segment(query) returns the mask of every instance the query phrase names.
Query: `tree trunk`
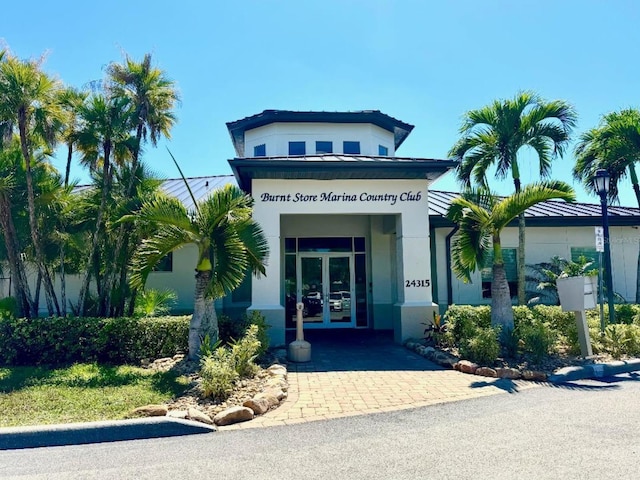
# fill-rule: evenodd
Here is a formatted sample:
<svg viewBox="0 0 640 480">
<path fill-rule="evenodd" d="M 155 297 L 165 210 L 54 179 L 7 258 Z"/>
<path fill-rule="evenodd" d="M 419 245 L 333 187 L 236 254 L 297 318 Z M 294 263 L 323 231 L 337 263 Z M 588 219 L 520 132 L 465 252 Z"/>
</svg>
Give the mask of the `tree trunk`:
<svg viewBox="0 0 640 480">
<path fill-rule="evenodd" d="M 194 310 L 190 324 L 189 337 L 189 360 L 198 360 L 201 343 L 207 334 L 211 342 L 215 342 L 218 338 L 218 322 L 214 306 L 214 300 L 206 297 L 206 289 L 210 282 L 212 273 L 210 269 L 206 271 L 198 271 L 196 275 L 196 283 L 194 301 Z"/>
<path fill-rule="evenodd" d="M 30 318 L 34 313 L 35 303 L 31 297 L 30 289 L 26 275 L 23 261 L 20 255 L 21 254 L 17 235 L 13 221 L 11 210 L 11 204 L 9 199 L 4 196 L 0 198 L 0 226 L 3 233 L 13 284 L 14 294 L 18 303 L 20 316 Z"/>
<path fill-rule="evenodd" d="M 87 260 L 86 271 L 83 280 L 78 300 L 79 317 L 84 316 L 85 310 L 86 298 L 88 293 L 91 275 L 91 266 L 99 244 L 103 220 L 106 208 L 107 199 L 109 194 L 111 170 L 109 161 L 111 148 L 109 142 L 105 142 L 104 149 L 103 174 L 103 186 L 100 206 L 97 215 L 95 231 L 93 233 L 89 254 Z"/>
<path fill-rule="evenodd" d="M 525 261 L 525 236 L 526 232 L 525 217 L 524 212 L 518 216 L 518 247 L 517 270 L 517 276 L 518 284 L 517 288 L 518 302 L 519 305 L 526 305 L 526 290 Z"/>
<path fill-rule="evenodd" d="M 638 177 L 634 165 L 630 163 L 629 168 L 630 176 L 634 192 L 639 209 L 640 207 L 640 187 L 638 183 Z M 640 304 L 640 239 L 638 243 L 639 243 L 637 266 L 636 287 L 635 302 Z"/>
<path fill-rule="evenodd" d="M 19 134 L 23 156 L 25 160 L 26 172 L 27 195 L 29 216 L 29 221 L 39 274 L 43 276 L 46 297 L 48 305 L 54 304 L 49 307 L 49 313 L 53 315 L 52 306 L 55 307 L 56 314 L 60 316 L 60 311 L 53 283 L 45 267 L 45 257 L 42 248 L 40 234 L 35 212 L 35 197 L 33 185 L 31 162 L 31 157 L 27 142 L 28 135 L 26 122 L 27 122 L 25 109 L 20 109 L 18 116 Z"/>
<path fill-rule="evenodd" d="M 500 326 L 505 330 L 513 330 L 514 326 L 514 321 L 513 310 L 511 302 L 511 297 L 504 267 L 504 264 L 498 264 L 494 263 L 493 268 L 493 276 L 491 288 L 492 301 L 491 304 L 491 322 L 493 326 Z"/>
</svg>

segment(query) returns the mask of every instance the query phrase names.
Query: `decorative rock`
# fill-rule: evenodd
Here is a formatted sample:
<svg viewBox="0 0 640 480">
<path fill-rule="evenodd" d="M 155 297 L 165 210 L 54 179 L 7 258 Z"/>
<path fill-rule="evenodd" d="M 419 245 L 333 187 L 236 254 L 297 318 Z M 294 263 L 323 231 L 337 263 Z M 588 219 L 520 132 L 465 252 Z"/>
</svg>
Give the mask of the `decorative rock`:
<svg viewBox="0 0 640 480">
<path fill-rule="evenodd" d="M 229 425 L 236 423 L 250 420 L 254 418 L 254 413 L 252 409 L 242 406 L 235 406 L 237 407 L 232 407 L 219 413 L 215 416 L 213 420 L 215 424 L 220 426 Z"/>
<path fill-rule="evenodd" d="M 547 376 L 544 372 L 536 371 L 526 370 L 522 372 L 522 377 L 526 380 L 543 382 L 547 380 Z"/>
<path fill-rule="evenodd" d="M 267 370 L 268 373 L 272 376 L 286 376 L 287 374 L 287 370 L 284 366 L 277 364 L 275 364 L 270 366 Z"/>
<path fill-rule="evenodd" d="M 168 411 L 168 407 L 165 405 L 156 405 L 152 404 L 141 407 L 137 408 L 133 411 L 133 415 L 145 416 L 149 417 L 154 416 L 165 416 Z"/>
<path fill-rule="evenodd" d="M 262 392 L 254 396 L 253 400 L 260 401 L 264 399 L 268 404 L 270 408 L 278 405 L 280 401 L 277 395 L 277 391 L 274 393 L 272 390 L 268 391 Z M 279 392 L 283 393 L 282 391 Z"/>
<path fill-rule="evenodd" d="M 183 354 L 177 354 L 172 357 L 172 359 L 175 361 L 179 361 L 183 359 L 185 355 Z"/>
<path fill-rule="evenodd" d="M 425 353 L 427 354 L 431 354 L 435 353 L 435 348 L 430 346 L 426 347 L 425 348 Z"/>
<path fill-rule="evenodd" d="M 479 367 L 476 363 L 466 360 L 461 360 L 455 364 L 454 368 L 464 373 L 473 374 L 474 374 Z"/>
<path fill-rule="evenodd" d="M 167 416 L 173 418 L 186 419 L 189 413 L 185 410 L 172 410 L 168 411 Z"/>
<path fill-rule="evenodd" d="M 493 368 L 487 367 L 480 367 L 476 369 L 475 374 L 477 375 L 494 378 L 497 378 L 497 372 Z"/>
<path fill-rule="evenodd" d="M 259 415 L 263 414 L 269 410 L 269 402 L 264 398 L 255 398 L 247 400 L 243 403 L 243 406 L 249 408 L 253 411 L 255 415 Z"/>
<path fill-rule="evenodd" d="M 212 425 L 215 422 L 208 415 L 195 408 L 192 407 L 188 409 L 188 413 L 187 415 L 189 419 L 203 423 Z"/>
<path fill-rule="evenodd" d="M 412 350 L 416 348 L 417 346 L 417 344 L 416 343 L 412 341 L 407 341 L 405 345 L 408 349 L 412 349 Z"/>
<path fill-rule="evenodd" d="M 508 379 L 518 379 L 522 377 L 521 373 L 518 369 L 506 367 L 507 368 L 498 368 L 495 370 L 497 375 L 499 378 Z"/>
</svg>

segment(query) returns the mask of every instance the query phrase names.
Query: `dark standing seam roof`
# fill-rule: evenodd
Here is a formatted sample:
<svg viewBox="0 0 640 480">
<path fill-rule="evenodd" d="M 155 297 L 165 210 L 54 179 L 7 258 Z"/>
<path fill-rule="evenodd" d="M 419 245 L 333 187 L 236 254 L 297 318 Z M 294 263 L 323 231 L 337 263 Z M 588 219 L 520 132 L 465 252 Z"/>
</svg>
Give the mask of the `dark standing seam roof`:
<svg viewBox="0 0 640 480">
<path fill-rule="evenodd" d="M 592 225 L 597 226 L 601 225 L 601 209 L 600 204 L 582 203 L 571 203 L 553 200 L 538 204 L 528 209 L 525 213 L 526 222 L 527 226 L 587 226 Z M 436 226 L 453 225 L 445 216 L 451 202 L 454 198 L 458 197 L 460 193 L 429 190 L 429 213 L 432 224 Z M 624 225 L 633 226 L 640 225 L 640 208 L 636 208 L 616 206 L 610 206 L 608 209 L 610 225 Z"/>
<path fill-rule="evenodd" d="M 226 123 L 228 129 L 238 157 L 245 157 L 244 133 L 249 130 L 274 123 L 366 123 L 373 124 L 394 134 L 394 142 L 396 151 L 415 127 L 383 113 L 378 110 L 369 110 L 346 112 L 323 112 L 276 110 L 264 110 L 263 112 L 239 120 Z"/>
</svg>

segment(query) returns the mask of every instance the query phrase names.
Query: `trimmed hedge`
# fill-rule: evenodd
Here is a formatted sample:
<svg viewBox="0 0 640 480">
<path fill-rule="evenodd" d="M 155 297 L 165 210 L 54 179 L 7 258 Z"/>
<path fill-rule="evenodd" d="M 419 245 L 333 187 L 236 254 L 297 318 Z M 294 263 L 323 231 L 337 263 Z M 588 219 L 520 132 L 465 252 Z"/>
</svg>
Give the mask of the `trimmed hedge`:
<svg viewBox="0 0 640 480">
<path fill-rule="evenodd" d="M 145 358 L 157 358 L 169 356 L 188 350 L 188 335 L 190 316 L 175 317 L 133 318 L 89 318 L 63 317 L 30 319 L 6 317 L 0 318 L 0 364 L 10 365 L 63 364 L 78 362 L 97 361 L 116 364 L 125 363 L 136 363 Z"/>
</svg>

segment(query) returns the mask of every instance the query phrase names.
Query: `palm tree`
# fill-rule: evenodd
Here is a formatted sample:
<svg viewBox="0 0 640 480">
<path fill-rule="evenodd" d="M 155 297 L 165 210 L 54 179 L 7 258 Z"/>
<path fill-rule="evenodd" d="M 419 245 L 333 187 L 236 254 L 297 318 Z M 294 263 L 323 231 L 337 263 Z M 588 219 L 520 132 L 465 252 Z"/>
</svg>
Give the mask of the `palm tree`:
<svg viewBox="0 0 640 480">
<path fill-rule="evenodd" d="M 43 279 L 48 305 L 52 305 L 48 313 L 53 314 L 52 307 L 59 316 L 60 312 L 52 280 L 47 270 L 36 214 L 33 174 L 34 160 L 32 153 L 35 145 L 49 147 L 53 147 L 61 128 L 64 116 L 57 97 L 61 84 L 43 72 L 38 61 L 22 61 L 11 55 L 7 55 L 0 63 L 0 113 L 7 116 L 1 120 L 17 125 L 21 148 L 25 163 L 29 222 L 39 275 Z"/>
<path fill-rule="evenodd" d="M 79 111 L 88 95 L 86 92 L 77 90 L 71 87 L 67 87 L 60 91 L 59 100 L 66 114 L 66 118 L 64 130 L 62 133 L 62 137 L 67 146 L 67 158 L 65 170 L 64 181 L 65 186 L 69 185 L 71 163 L 74 151 L 74 146 L 77 140 L 79 127 Z"/>
<path fill-rule="evenodd" d="M 153 200 L 145 202 L 136 214 L 124 216 L 122 221 L 133 221 L 146 223 L 155 227 L 155 233 L 141 243 L 133 258 L 131 283 L 134 288 L 143 288 L 148 275 L 163 257 L 189 244 L 195 245 L 199 251 L 195 268 L 196 283 L 194 297 L 194 310 L 190 325 L 189 342 L 189 359 L 197 358 L 202 340 L 207 335 L 214 340 L 218 338 L 218 324 L 213 300 L 222 297 L 240 285 L 248 268 L 256 275 L 265 273 L 265 262 L 268 252 L 268 245 L 261 228 L 252 218 L 252 199 L 235 186 L 229 185 L 215 191 L 205 200 L 198 202 L 194 200 L 195 210 L 190 212 L 176 199 L 159 193 Z"/>
<path fill-rule="evenodd" d="M 151 64 L 151 54 L 146 54 L 141 62 L 136 62 L 127 55 L 123 64 L 113 63 L 107 68 L 108 80 L 107 87 L 113 96 L 127 99 L 131 108 L 132 122 L 135 132 L 135 141 L 132 152 L 129 180 L 127 184 L 125 196 L 132 197 L 140 177 L 138 170 L 142 141 L 149 139 L 154 147 L 162 136 L 170 139 L 170 131 L 176 120 L 173 110 L 179 99 L 175 84 L 172 80 L 168 79 L 165 73 Z M 127 251 L 131 233 L 127 225 L 122 223 L 116 238 L 114 254 L 117 259 L 123 250 Z M 106 283 L 110 291 L 119 291 L 125 286 L 121 283 L 117 289 L 118 276 L 121 280 L 126 274 L 126 263 L 122 263 L 120 273 L 113 269 L 109 274 Z M 121 301 L 117 308 L 122 311 L 124 297 L 120 295 Z"/>
<path fill-rule="evenodd" d="M 104 232 L 104 221 L 114 173 L 113 168 L 113 161 L 122 162 L 131 152 L 134 139 L 130 134 L 131 120 L 126 99 L 119 97 L 108 97 L 98 94 L 92 96 L 80 109 L 82 127 L 79 132 L 77 141 L 80 149 L 83 153 L 83 163 L 90 165 L 93 171 L 101 164 L 101 174 L 96 177 L 100 179 L 101 201 L 97 212 L 95 225 L 87 259 L 87 266 L 79 294 L 79 315 L 83 316 L 85 309 L 85 302 L 89 288 L 91 273 L 90 267 L 98 250 L 98 247 Z M 107 314 L 110 291 L 97 281 L 98 292 L 100 296 L 99 314 Z"/>
<path fill-rule="evenodd" d="M 633 109 L 626 109 L 618 112 L 613 112 L 604 116 L 600 126 L 584 133 L 575 148 L 576 162 L 573 171 L 574 177 L 585 185 L 589 191 L 596 193 L 594 180 L 596 171 L 602 168 L 609 172 L 610 178 L 609 201 L 619 201 L 619 182 L 626 177 L 630 178 L 638 206 L 640 207 L 640 187 L 635 164 L 640 160 L 640 111 Z M 637 264 L 636 293 L 636 303 L 640 303 L 640 249 Z"/>
<path fill-rule="evenodd" d="M 467 112 L 460 130 L 462 136 L 448 154 L 460 162 L 456 174 L 466 188 L 473 184 L 488 188 L 487 173 L 490 167 L 495 166 L 497 178 L 505 178 L 509 173 L 512 177 L 516 194 L 522 190 L 518 156 L 523 147 L 527 147 L 535 151 L 538 157 L 539 174 L 543 179 L 550 175 L 552 159 L 562 155 L 568 144 L 571 132 L 576 123 L 577 116 L 573 107 L 567 103 L 559 100 L 547 102 L 532 92 L 520 92 L 512 99 L 498 100 L 480 109 Z M 518 274 L 518 300 L 521 305 L 526 303 L 525 281 L 525 220 L 523 212 L 519 217 Z"/>
<path fill-rule="evenodd" d="M 492 296 L 491 311 L 492 325 L 502 326 L 505 330 L 510 330 L 514 327 L 510 293 L 505 271 L 500 235 L 503 229 L 512 221 L 532 206 L 544 201 L 555 199 L 575 201 L 575 194 L 568 184 L 557 181 L 548 181 L 527 185 L 509 197 L 501 198 L 497 197 L 484 187 L 475 190 L 471 189 L 452 201 L 446 216 L 460 227 L 452 240 L 452 267 L 457 276 L 465 282 L 469 282 L 471 273 L 484 267 L 489 257 L 489 251 L 493 252 L 491 296 Z"/>
</svg>

